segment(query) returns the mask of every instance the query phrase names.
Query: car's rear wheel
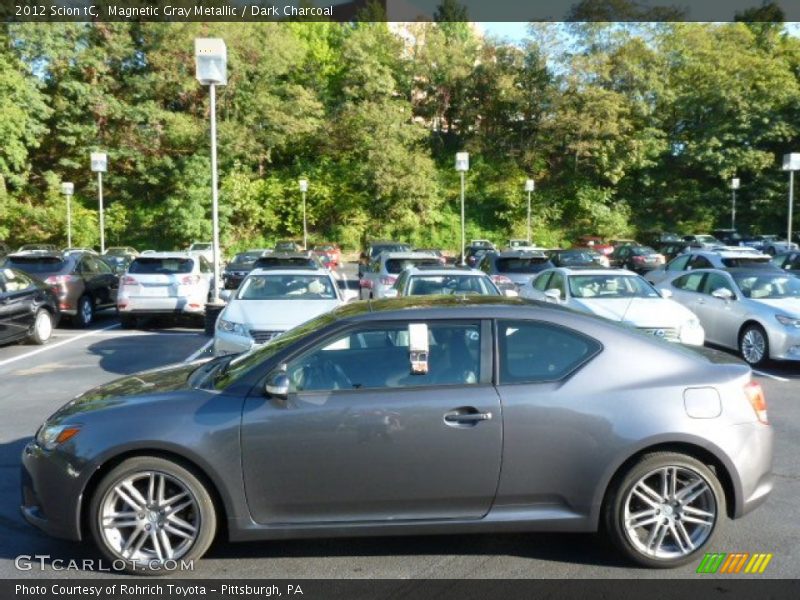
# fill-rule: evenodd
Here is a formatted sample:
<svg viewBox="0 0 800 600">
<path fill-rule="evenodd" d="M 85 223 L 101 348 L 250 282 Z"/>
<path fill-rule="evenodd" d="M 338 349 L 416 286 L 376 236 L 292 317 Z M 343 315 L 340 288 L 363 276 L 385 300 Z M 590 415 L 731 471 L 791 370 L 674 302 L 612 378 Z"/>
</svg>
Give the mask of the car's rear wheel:
<svg viewBox="0 0 800 600">
<path fill-rule="evenodd" d="M 769 344 L 767 335 L 764 329 L 758 324 L 751 323 L 742 330 L 739 340 L 739 347 L 740 353 L 745 361 L 752 366 L 759 366 L 764 364 L 769 358 Z"/>
<path fill-rule="evenodd" d="M 628 469 L 613 485 L 604 507 L 606 528 L 612 540 L 625 556 L 637 563 L 648 567 L 671 568 L 690 562 L 709 544 L 725 517 L 725 497 L 717 477 L 707 466 L 690 456 L 671 452 L 658 452 L 644 456 Z"/>
<path fill-rule="evenodd" d="M 46 343 L 51 338 L 54 325 L 53 315 L 46 308 L 40 308 L 36 313 L 33 326 L 27 340 L 34 344 L 41 345 Z"/>
<path fill-rule="evenodd" d="M 89 511 L 90 530 L 97 546 L 112 564 L 124 564 L 126 571 L 139 574 L 160 574 L 174 567 L 173 561 L 191 561 L 201 558 L 213 541 L 217 524 L 215 508 L 208 490 L 198 476 L 188 469 L 172 461 L 156 457 L 135 457 L 123 461 L 102 479 L 91 499 Z"/>
<path fill-rule="evenodd" d="M 79 298 L 77 305 L 77 311 L 73 321 L 76 326 L 80 328 L 85 328 L 89 326 L 93 320 L 94 316 L 94 305 L 91 297 L 87 295 L 84 295 Z"/>
</svg>

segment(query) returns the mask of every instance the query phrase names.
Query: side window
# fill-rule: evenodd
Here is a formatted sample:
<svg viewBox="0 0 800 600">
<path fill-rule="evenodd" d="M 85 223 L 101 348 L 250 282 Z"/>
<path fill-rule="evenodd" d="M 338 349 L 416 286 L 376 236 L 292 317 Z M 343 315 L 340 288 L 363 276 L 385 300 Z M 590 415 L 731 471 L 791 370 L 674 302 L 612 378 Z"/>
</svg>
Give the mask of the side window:
<svg viewBox="0 0 800 600">
<path fill-rule="evenodd" d="M 78 269 L 82 274 L 87 275 L 95 275 L 96 271 L 92 263 L 88 257 L 83 257 L 80 261 Z"/>
<path fill-rule="evenodd" d="M 735 294 L 734 290 L 726 277 L 718 273 L 709 273 L 703 287 L 704 294 L 710 294 L 714 291 L 721 288 L 727 289 Z"/>
<path fill-rule="evenodd" d="M 200 269 L 202 273 L 211 273 L 213 270 L 211 264 L 202 255 L 199 257 Z"/>
<path fill-rule="evenodd" d="M 669 271 L 681 271 L 685 270 L 689 261 L 690 257 L 688 254 L 683 256 L 679 256 L 674 259 L 667 265 L 666 270 Z"/>
<path fill-rule="evenodd" d="M 565 294 L 564 285 L 564 278 L 562 274 L 558 272 L 553 272 L 552 276 L 549 281 L 546 288 L 547 290 L 552 289 L 558 289 L 561 293 L 561 298 L 563 299 Z"/>
<path fill-rule="evenodd" d="M 93 272 L 100 274 L 111 274 L 112 272 L 111 268 L 107 264 L 101 260 L 96 258 L 88 258 L 92 265 Z"/>
<path fill-rule="evenodd" d="M 537 290 L 542 291 L 546 291 L 548 282 L 551 277 L 552 273 L 550 272 L 546 272 L 536 277 L 533 287 Z"/>
<path fill-rule="evenodd" d="M 673 287 L 686 291 L 695 292 L 699 292 L 701 284 L 705 276 L 705 273 L 691 273 L 678 278 L 672 282 Z"/>
<path fill-rule="evenodd" d="M 25 290 L 33 286 L 33 281 L 28 277 L 21 273 L 12 271 L 7 271 L 4 277 L 0 274 L 0 289 L 4 286 L 6 292 L 11 293 Z"/>
<path fill-rule="evenodd" d="M 533 383 L 559 380 L 565 378 L 596 355 L 602 348 L 600 343 L 576 331 L 546 323 L 534 321 L 498 321 L 500 376 L 500 384 Z"/>
<path fill-rule="evenodd" d="M 696 255 L 690 260 L 689 267 L 692 269 L 713 268 L 712 263 L 708 259 L 701 255 Z"/>
<path fill-rule="evenodd" d="M 481 347 L 480 323 L 435 323 L 429 323 L 429 372 L 423 375 L 411 375 L 410 368 L 408 323 L 400 323 L 354 330 L 325 341 L 322 345 L 290 361 L 286 367 L 290 383 L 290 393 L 301 392 L 397 388 L 436 385 L 471 385 L 479 382 Z"/>
</svg>

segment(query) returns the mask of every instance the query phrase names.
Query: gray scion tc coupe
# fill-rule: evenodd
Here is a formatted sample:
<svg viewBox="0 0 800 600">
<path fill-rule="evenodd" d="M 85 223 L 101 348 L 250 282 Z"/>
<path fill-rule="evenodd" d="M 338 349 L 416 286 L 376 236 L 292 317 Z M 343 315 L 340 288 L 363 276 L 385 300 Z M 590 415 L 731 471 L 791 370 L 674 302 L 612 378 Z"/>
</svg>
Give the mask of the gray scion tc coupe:
<svg viewBox="0 0 800 600">
<path fill-rule="evenodd" d="M 593 316 L 516 298 L 432 296 L 354 303 L 318 317 L 245 354 L 173 366 L 122 378 L 77 396 L 48 419 L 23 451 L 22 512 L 28 521 L 53 535 L 75 540 L 91 537 L 105 557 L 134 571 L 157 571 L 168 560 L 201 558 L 220 529 L 232 540 L 370 535 L 521 531 L 595 531 L 602 525 L 627 558 L 648 567 L 673 567 L 697 558 L 726 519 L 741 517 L 763 502 L 771 490 L 773 438 L 763 394 L 746 364 L 712 351 L 687 349 Z"/>
</svg>

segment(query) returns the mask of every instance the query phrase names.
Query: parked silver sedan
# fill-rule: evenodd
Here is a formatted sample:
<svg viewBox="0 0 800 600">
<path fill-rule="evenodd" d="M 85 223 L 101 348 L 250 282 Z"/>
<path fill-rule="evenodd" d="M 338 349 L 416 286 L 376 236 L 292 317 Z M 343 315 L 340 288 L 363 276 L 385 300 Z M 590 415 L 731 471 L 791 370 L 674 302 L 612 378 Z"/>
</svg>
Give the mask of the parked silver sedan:
<svg viewBox="0 0 800 600">
<path fill-rule="evenodd" d="M 684 274 L 658 284 L 658 288 L 672 291 L 673 297 L 697 315 L 706 333 L 706 341 L 725 347 L 739 350 L 743 358 L 752 365 L 759 365 L 770 359 L 800 361 L 800 279 L 787 273 L 765 269 L 736 268 L 727 270 L 703 269 Z"/>
<path fill-rule="evenodd" d="M 22 452 L 22 512 L 28 521 L 53 535 L 75 540 L 90 536 L 110 563 L 135 571 L 165 572 L 165 561 L 199 559 L 219 533 L 231 540 L 281 540 L 306 537 L 528 531 L 607 532 L 627 558 L 650 567 L 673 567 L 701 557 L 724 521 L 744 515 L 762 503 L 770 493 L 773 439 L 763 392 L 746 365 L 714 350 L 689 350 L 599 318 L 551 305 L 495 296 L 416 296 L 400 299 L 352 303 L 315 318 L 243 355 L 180 364 L 126 377 L 81 394 L 48 418 Z"/>
</svg>

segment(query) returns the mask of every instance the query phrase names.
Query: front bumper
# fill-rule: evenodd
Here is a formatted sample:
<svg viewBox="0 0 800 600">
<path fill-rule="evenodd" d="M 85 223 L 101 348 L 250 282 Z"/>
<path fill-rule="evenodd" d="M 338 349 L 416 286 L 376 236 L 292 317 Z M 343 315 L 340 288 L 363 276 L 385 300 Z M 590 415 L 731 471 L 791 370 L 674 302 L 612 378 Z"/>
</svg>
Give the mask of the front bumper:
<svg viewBox="0 0 800 600">
<path fill-rule="evenodd" d="M 83 479 L 72 464 L 63 455 L 43 450 L 34 442 L 29 442 L 23 450 L 21 469 L 21 513 L 26 521 L 51 536 L 76 541 L 81 541 L 80 514 L 80 507 L 83 485 Z"/>
<path fill-rule="evenodd" d="M 769 343 L 770 347 L 770 358 L 778 360 L 793 361 L 800 361 L 800 329 L 789 327 L 779 324 L 776 319 L 776 325 L 771 328 L 768 332 Z"/>
</svg>

